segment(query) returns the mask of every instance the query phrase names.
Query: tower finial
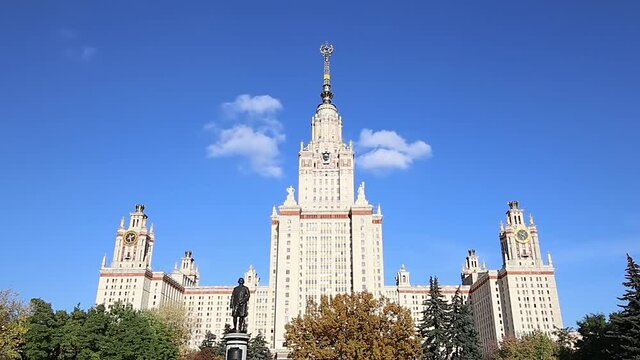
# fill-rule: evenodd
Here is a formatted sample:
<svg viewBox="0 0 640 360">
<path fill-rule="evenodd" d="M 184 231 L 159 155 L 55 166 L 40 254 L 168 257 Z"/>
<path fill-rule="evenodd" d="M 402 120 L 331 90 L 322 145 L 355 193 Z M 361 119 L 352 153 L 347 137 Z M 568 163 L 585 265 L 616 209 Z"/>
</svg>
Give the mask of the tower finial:
<svg viewBox="0 0 640 360">
<path fill-rule="evenodd" d="M 330 104 L 333 97 L 333 93 L 331 91 L 331 85 L 330 81 L 331 77 L 330 72 L 330 58 L 334 50 L 334 46 L 326 42 L 320 46 L 320 51 L 323 56 L 324 60 L 323 90 L 321 96 L 324 104 Z"/>
</svg>

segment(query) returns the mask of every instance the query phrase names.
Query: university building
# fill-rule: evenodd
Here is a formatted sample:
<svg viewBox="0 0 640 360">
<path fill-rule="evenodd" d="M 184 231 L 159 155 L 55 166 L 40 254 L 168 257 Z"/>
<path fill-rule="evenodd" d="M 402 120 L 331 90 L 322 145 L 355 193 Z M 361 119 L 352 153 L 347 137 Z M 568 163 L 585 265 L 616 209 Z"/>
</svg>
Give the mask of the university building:
<svg viewBox="0 0 640 360">
<path fill-rule="evenodd" d="M 252 266 L 244 273 L 245 284 L 251 291 L 247 328 L 250 333 L 262 333 L 273 349 L 280 353 L 287 352 L 284 340 L 285 324 L 303 312 L 308 300 L 341 293 L 367 291 L 378 297 L 385 297 L 409 309 L 417 325 L 420 321 L 429 286 L 411 285 L 409 271 L 403 266 L 398 270 L 395 285 L 384 285 L 383 238 L 383 216 L 380 206 L 374 207 L 368 200 L 364 182 L 356 188 L 354 183 L 355 157 L 353 144 L 344 142 L 342 135 L 343 121 L 333 100 L 331 84 L 330 63 L 333 47 L 326 44 L 320 48 L 324 59 L 324 73 L 320 104 L 311 120 L 311 140 L 300 145 L 298 193 L 290 186 L 283 204 L 273 208 L 270 220 L 270 267 L 267 285 L 263 285 Z M 506 223 L 500 225 L 499 239 L 501 244 L 503 264 L 500 270 L 487 270 L 473 250 L 469 250 L 461 276 L 461 284 L 441 286 L 442 294 L 450 300 L 457 290 L 472 305 L 475 322 L 485 353 L 489 353 L 504 336 L 518 336 L 538 330 L 548 333 L 563 326 L 551 256 L 544 263 L 537 228 L 531 215 L 526 223 L 525 216 L 517 201 L 511 201 L 506 214 Z M 119 301 L 132 304 L 136 309 L 151 309 L 167 304 L 184 304 L 193 320 L 191 346 L 198 347 L 208 330 L 220 337 L 226 323 L 231 325 L 230 298 L 234 284 L 226 286 L 200 286 L 200 274 L 192 253 L 188 250 L 170 273 L 152 271 L 152 257 L 155 246 L 155 228 L 149 222 L 144 205 L 136 205 L 127 223 L 123 217 L 116 233 L 114 252 L 110 264 L 103 258 L 95 303 L 109 306 Z"/>
</svg>

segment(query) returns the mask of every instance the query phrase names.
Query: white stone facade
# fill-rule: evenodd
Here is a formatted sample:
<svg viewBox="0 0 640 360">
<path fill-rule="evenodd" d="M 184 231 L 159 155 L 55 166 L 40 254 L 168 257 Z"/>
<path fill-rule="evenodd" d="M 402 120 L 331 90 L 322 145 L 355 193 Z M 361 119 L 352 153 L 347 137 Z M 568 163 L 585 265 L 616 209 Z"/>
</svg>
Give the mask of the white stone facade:
<svg viewBox="0 0 640 360">
<path fill-rule="evenodd" d="M 333 103 L 327 57 L 325 55 L 325 75 L 321 102 L 311 120 L 311 140 L 308 144 L 300 143 L 298 197 L 293 187 L 287 189 L 288 194 L 283 204 L 272 209 L 269 285 L 260 285 L 258 274 L 251 266 L 243 278 L 251 293 L 247 328 L 250 333 L 261 332 L 274 349 L 285 351 L 284 336 L 285 324 L 304 311 L 308 299 L 319 300 L 320 296 L 366 290 L 378 297 L 383 296 L 410 309 L 416 324 L 420 322 L 429 287 L 411 285 L 409 272 L 402 265 L 393 286 L 384 286 L 382 213 L 379 205 L 376 209 L 367 199 L 364 182 L 356 190 L 354 182 L 355 154 L 351 143 L 344 143 L 342 136 L 342 119 Z M 546 264 L 542 259 L 537 228 L 531 217 L 528 226 L 524 222 L 524 212 L 516 202 L 510 202 L 506 225 L 501 225 L 499 236 L 503 255 L 503 267 L 499 270 L 488 270 L 480 264 L 475 251 L 470 250 L 461 274 L 461 285 L 442 285 L 442 293 L 449 301 L 458 290 L 472 305 L 475 323 L 481 338 L 483 348 L 488 354 L 504 336 L 520 336 L 536 329 L 549 333 L 562 324 L 554 270 L 550 256 Z M 230 299 L 233 286 L 200 286 L 199 272 L 192 254 L 189 250 L 171 273 L 152 272 L 151 263 L 155 242 L 153 226 L 148 227 L 143 205 L 136 205 L 136 211 L 131 213 L 128 226 L 123 219 L 116 233 L 114 252 L 110 266 L 103 260 L 95 303 L 109 306 L 118 301 L 132 304 L 137 309 L 156 308 L 168 303 L 183 303 L 193 320 L 192 346 L 199 346 L 207 330 L 221 337 L 225 324 L 231 324 Z"/>
</svg>

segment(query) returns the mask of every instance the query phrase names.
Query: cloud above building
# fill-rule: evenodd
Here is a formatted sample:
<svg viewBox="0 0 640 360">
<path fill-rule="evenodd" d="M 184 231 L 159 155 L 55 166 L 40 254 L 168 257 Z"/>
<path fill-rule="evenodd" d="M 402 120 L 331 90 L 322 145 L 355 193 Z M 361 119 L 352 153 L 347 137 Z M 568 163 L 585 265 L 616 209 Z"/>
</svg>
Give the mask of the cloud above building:
<svg viewBox="0 0 640 360">
<path fill-rule="evenodd" d="M 399 169 L 403 170 L 409 168 L 415 160 L 431 157 L 432 153 L 431 146 L 422 140 L 417 140 L 410 143 L 397 133 L 391 130 L 384 130 L 374 131 L 370 129 L 362 129 L 360 135 L 357 145 L 362 155 L 358 156 L 357 163 L 363 170 L 390 170 Z"/>
<path fill-rule="evenodd" d="M 283 107 L 279 100 L 269 95 L 262 95 L 252 96 L 245 93 L 236 97 L 235 101 L 223 103 L 221 106 L 225 120 L 208 124 L 205 128 L 213 132 L 215 137 L 214 142 L 207 147 L 207 154 L 209 158 L 238 157 L 244 160 L 240 164 L 240 169 L 247 169 L 262 176 L 277 178 L 282 176 L 283 172 L 281 164 L 279 144 L 285 141 L 285 136 L 282 130 L 282 124 L 276 117 Z M 231 125 L 223 126 L 227 122 L 231 120 Z"/>
<path fill-rule="evenodd" d="M 88 62 L 92 61 L 98 53 L 97 47 L 88 44 L 83 40 L 78 32 L 69 28 L 65 28 L 61 29 L 58 29 L 55 34 L 61 44 L 62 48 L 61 52 L 64 57 L 73 61 Z"/>
</svg>

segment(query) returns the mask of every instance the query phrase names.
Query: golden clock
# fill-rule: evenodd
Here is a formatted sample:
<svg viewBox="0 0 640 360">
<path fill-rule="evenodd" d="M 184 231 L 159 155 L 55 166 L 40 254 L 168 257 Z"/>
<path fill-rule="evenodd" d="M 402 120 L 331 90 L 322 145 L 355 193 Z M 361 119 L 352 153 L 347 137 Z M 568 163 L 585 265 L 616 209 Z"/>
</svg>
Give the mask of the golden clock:
<svg viewBox="0 0 640 360">
<path fill-rule="evenodd" d="M 135 244 L 136 241 L 138 236 L 136 232 L 134 231 L 128 231 L 123 235 L 124 243 L 125 245 L 130 246 L 134 244 Z"/>
<path fill-rule="evenodd" d="M 525 243 L 529 242 L 529 236 L 530 238 L 528 231 L 525 229 L 521 229 L 516 232 L 515 240 L 521 243 Z"/>
</svg>

